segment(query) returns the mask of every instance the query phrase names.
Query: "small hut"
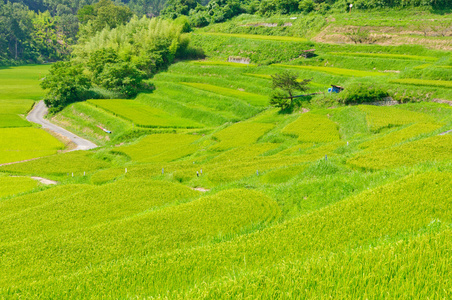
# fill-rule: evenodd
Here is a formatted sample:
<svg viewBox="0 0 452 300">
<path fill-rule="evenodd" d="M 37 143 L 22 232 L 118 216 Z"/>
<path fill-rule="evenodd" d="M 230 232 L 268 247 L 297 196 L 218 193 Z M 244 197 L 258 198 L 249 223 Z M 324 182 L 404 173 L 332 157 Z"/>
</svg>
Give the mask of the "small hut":
<svg viewBox="0 0 452 300">
<path fill-rule="evenodd" d="M 331 85 L 331 88 L 328 89 L 328 92 L 331 93 L 338 93 L 344 90 L 344 88 L 340 86 L 335 85 Z"/>
</svg>

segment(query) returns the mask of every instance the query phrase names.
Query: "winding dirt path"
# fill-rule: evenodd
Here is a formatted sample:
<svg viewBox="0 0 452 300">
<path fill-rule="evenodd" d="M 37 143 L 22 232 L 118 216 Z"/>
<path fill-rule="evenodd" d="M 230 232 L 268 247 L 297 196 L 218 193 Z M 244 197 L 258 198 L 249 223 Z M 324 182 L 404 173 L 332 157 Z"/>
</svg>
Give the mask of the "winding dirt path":
<svg viewBox="0 0 452 300">
<path fill-rule="evenodd" d="M 53 124 L 49 121 L 43 118 L 49 112 L 43 101 L 39 101 L 35 106 L 31 112 L 27 115 L 27 120 L 34 123 L 42 125 L 42 128 L 47 129 L 57 134 L 67 138 L 73 142 L 77 146 L 74 150 L 87 150 L 92 149 L 97 147 L 97 145 L 70 132 L 58 126 Z"/>
<path fill-rule="evenodd" d="M 48 179 L 40 177 L 38 177 L 32 176 L 34 177 L 29 177 L 40 182 L 43 184 L 48 185 L 54 185 L 58 184 L 58 182 Z"/>
</svg>

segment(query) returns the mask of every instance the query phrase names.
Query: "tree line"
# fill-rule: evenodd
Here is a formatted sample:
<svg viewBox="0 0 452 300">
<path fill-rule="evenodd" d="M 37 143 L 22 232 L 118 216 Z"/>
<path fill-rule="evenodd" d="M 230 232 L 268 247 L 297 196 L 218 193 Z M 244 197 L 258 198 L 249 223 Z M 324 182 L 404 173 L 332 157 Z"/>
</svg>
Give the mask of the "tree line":
<svg viewBox="0 0 452 300">
<path fill-rule="evenodd" d="M 243 13 L 267 16 L 278 14 L 309 13 L 326 13 L 330 10 L 334 9 L 337 11 L 347 11 L 351 3 L 355 9 L 372 9 L 414 7 L 423 7 L 433 9 L 443 10 L 452 8 L 452 0 L 210 0 L 206 5 L 200 0 L 168 0 L 166 7 L 161 12 L 162 15 L 174 19 L 184 15 L 188 17 L 192 26 L 199 27 L 221 22 Z"/>
</svg>

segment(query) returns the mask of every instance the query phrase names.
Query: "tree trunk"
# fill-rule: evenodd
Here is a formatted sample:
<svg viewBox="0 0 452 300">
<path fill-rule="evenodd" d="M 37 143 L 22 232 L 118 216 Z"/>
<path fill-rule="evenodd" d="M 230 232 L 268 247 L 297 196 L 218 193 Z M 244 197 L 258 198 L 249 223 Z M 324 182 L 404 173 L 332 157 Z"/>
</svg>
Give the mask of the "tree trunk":
<svg viewBox="0 0 452 300">
<path fill-rule="evenodd" d="M 18 46 L 17 43 L 17 39 L 16 37 L 15 44 L 15 58 L 17 61 L 18 53 L 18 49 L 17 51 Z"/>
</svg>

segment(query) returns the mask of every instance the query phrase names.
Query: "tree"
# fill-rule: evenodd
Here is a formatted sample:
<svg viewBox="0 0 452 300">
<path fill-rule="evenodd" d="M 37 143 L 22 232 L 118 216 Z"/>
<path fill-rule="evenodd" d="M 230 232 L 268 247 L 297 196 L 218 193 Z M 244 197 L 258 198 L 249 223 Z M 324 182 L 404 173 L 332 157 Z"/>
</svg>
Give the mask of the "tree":
<svg viewBox="0 0 452 300">
<path fill-rule="evenodd" d="M 292 106 L 294 97 L 295 97 L 294 93 L 298 91 L 305 91 L 308 89 L 307 85 L 312 79 L 308 79 L 298 80 L 298 74 L 290 71 L 283 71 L 283 72 L 272 75 L 272 87 L 274 91 L 270 99 L 270 104 L 274 106 L 279 107 L 284 110 Z"/>
<path fill-rule="evenodd" d="M 91 83 L 88 77 L 83 74 L 83 68 L 81 65 L 70 62 L 61 61 L 53 64 L 48 75 L 43 80 L 41 83 L 41 88 L 49 90 L 44 100 L 47 107 L 49 107 L 51 112 L 55 112 L 60 110 L 69 104 L 78 101 L 83 100 L 83 93 L 87 91 L 91 87 Z"/>
<path fill-rule="evenodd" d="M 79 34 L 82 41 L 85 39 L 82 37 L 90 37 L 107 27 L 108 28 L 112 29 L 125 24 L 131 20 L 133 13 L 128 7 L 121 5 L 117 5 L 110 0 L 100 0 L 99 2 L 93 5 L 87 5 L 82 7 L 78 12 L 77 17 L 81 24 Z"/>
</svg>

